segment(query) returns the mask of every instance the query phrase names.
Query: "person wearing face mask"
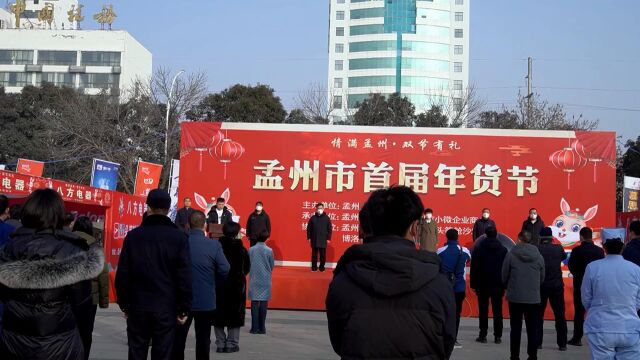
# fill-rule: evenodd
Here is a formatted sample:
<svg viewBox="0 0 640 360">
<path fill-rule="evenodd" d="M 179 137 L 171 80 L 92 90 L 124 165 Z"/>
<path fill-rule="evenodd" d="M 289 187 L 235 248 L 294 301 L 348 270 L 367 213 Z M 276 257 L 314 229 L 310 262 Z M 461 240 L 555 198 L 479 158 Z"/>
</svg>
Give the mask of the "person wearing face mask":
<svg viewBox="0 0 640 360">
<path fill-rule="evenodd" d="M 421 250 L 425 250 L 431 252 L 436 252 L 438 245 L 438 227 L 436 222 L 433 218 L 433 210 L 429 208 L 425 210 L 425 211 L 421 219 L 417 237 L 419 244 Z"/>
<path fill-rule="evenodd" d="M 307 228 L 307 239 L 312 249 L 311 267 L 313 272 L 320 270 L 321 272 L 325 272 L 326 254 L 327 243 L 331 241 L 332 229 L 332 224 L 329 216 L 324 211 L 324 206 L 321 202 L 316 205 L 316 213 L 309 220 Z M 320 258 L 320 265 L 318 268 L 318 254 Z"/>
<path fill-rule="evenodd" d="M 521 231 L 526 231 L 532 234 L 532 240 L 535 245 L 538 245 L 540 242 L 540 233 L 545 227 L 544 221 L 540 217 L 536 208 L 531 208 L 529 212 L 529 216 L 523 223 Z"/>
<path fill-rule="evenodd" d="M 257 242 L 259 237 L 269 238 L 271 233 L 271 226 L 270 219 L 268 215 L 264 210 L 262 201 L 258 201 L 255 206 L 255 210 L 248 218 L 246 228 L 246 234 L 250 241 L 250 246 L 253 247 Z"/>
<path fill-rule="evenodd" d="M 475 242 L 480 236 L 485 235 L 487 228 L 497 228 L 496 224 L 490 217 L 490 209 L 485 207 L 482 211 L 482 216 L 475 222 L 473 230 L 473 241 Z"/>
</svg>

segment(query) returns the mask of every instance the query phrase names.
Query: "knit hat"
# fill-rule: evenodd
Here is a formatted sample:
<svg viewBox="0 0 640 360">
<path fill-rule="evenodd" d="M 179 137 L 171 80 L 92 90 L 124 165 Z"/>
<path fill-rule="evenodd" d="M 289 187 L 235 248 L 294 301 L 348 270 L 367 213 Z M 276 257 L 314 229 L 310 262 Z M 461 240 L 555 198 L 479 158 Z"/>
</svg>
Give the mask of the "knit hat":
<svg viewBox="0 0 640 360">
<path fill-rule="evenodd" d="M 154 189 L 149 192 L 146 203 L 150 208 L 161 209 L 169 209 L 171 206 L 171 198 L 169 194 L 166 190 L 160 189 Z"/>
<path fill-rule="evenodd" d="M 545 227 L 540 231 L 540 235 L 539 233 L 541 239 L 552 239 L 553 237 L 553 233 L 551 228 L 549 227 Z"/>
</svg>

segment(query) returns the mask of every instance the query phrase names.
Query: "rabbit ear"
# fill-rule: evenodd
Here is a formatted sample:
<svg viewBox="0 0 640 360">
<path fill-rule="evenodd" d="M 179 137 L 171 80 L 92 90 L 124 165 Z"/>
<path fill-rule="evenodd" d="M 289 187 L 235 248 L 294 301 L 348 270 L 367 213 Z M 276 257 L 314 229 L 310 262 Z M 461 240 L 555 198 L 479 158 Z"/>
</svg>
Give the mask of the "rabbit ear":
<svg viewBox="0 0 640 360">
<path fill-rule="evenodd" d="M 204 210 L 205 210 L 209 207 L 208 206 L 206 199 L 204 197 L 197 193 L 194 193 L 194 199 L 197 205 Z"/>
<path fill-rule="evenodd" d="M 563 198 L 562 198 L 560 203 L 561 207 L 561 210 L 562 214 L 566 214 L 566 213 L 571 211 L 571 208 L 567 201 Z"/>
<path fill-rule="evenodd" d="M 226 199 L 224 200 L 228 203 L 230 199 L 230 189 L 228 188 L 222 193 L 221 198 Z"/>
<path fill-rule="evenodd" d="M 584 215 L 584 221 L 587 222 L 594 218 L 596 216 L 598 209 L 598 205 L 595 205 L 587 210 Z"/>
</svg>

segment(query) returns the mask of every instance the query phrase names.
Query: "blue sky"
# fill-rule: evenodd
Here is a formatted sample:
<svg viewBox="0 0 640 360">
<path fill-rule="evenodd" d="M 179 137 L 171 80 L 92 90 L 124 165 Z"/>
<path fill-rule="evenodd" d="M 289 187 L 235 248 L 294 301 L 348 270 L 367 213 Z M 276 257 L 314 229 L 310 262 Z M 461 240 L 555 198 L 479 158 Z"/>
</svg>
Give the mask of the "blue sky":
<svg viewBox="0 0 640 360">
<path fill-rule="evenodd" d="M 513 105 L 519 89 L 526 91 L 526 57 L 534 57 L 534 90 L 543 98 L 564 104 L 568 114 L 600 119 L 600 129 L 617 131 L 625 139 L 640 136 L 640 18 L 640 0 L 598 1 L 556 0 L 471 0 L 471 53 L 470 77 L 491 110 Z M 218 91 L 236 83 L 252 84 L 262 83 L 272 85 L 288 110 L 294 107 L 297 93 L 315 82 L 325 83 L 327 75 L 328 0 L 184 0 L 177 2 L 142 0 L 112 0 L 118 17 L 114 27 L 127 29 L 154 54 L 154 66 L 207 72 L 210 91 Z M 89 15 L 99 10 L 101 2 L 87 1 L 85 28 L 98 27 Z"/>
</svg>

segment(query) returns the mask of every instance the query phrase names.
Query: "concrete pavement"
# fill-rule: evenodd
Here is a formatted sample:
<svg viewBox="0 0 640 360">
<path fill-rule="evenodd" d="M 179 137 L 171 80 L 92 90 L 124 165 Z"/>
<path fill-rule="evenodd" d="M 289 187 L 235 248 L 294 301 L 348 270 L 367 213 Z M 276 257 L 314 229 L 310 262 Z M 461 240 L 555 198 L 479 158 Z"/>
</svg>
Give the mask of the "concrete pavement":
<svg viewBox="0 0 640 360">
<path fill-rule="evenodd" d="M 267 322 L 268 335 L 249 335 L 250 317 L 248 310 L 246 322 L 247 326 L 242 329 L 240 340 L 241 352 L 234 354 L 215 354 L 215 347 L 210 359 L 319 360 L 334 360 L 338 358 L 332 350 L 328 336 L 326 314 L 318 312 L 269 311 Z M 120 312 L 113 308 L 108 310 L 100 310 L 97 315 L 91 359 L 100 360 L 127 360 L 126 329 L 125 321 Z M 509 323 L 506 319 L 502 345 L 488 344 L 478 344 L 473 341 L 477 335 L 477 319 L 462 319 L 459 339 L 464 348 L 454 350 L 452 360 L 472 359 L 477 360 L 509 359 Z M 553 323 L 548 321 L 545 325 L 545 347 L 539 354 L 539 359 L 550 360 L 583 360 L 591 358 L 585 345 L 581 348 L 569 347 L 568 352 L 559 352 L 555 344 L 555 330 L 553 330 Z M 194 359 L 195 350 L 193 326 L 185 353 L 185 359 Z M 523 335 L 521 358 L 526 359 L 526 335 Z M 573 327 L 569 322 L 570 335 Z"/>
</svg>

